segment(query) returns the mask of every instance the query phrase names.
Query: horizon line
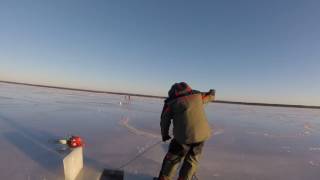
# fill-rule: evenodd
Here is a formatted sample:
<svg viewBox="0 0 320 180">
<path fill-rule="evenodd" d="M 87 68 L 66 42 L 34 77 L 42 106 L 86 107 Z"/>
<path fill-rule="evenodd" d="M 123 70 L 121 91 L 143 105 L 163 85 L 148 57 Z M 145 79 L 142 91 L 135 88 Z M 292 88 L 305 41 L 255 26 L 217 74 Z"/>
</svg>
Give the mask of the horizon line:
<svg viewBox="0 0 320 180">
<path fill-rule="evenodd" d="M 122 92 L 106 91 L 100 90 L 86 89 L 74 88 L 58 86 L 44 85 L 27 83 L 8 81 L 6 81 L 0 80 L 0 83 L 14 84 L 18 85 L 22 85 L 29 86 L 46 88 L 59 89 L 77 91 L 87 92 L 96 93 L 102 93 L 118 95 L 124 95 L 140 97 L 152 98 L 163 99 L 168 98 L 164 96 L 150 95 L 146 94 L 128 93 Z M 211 101 L 211 103 L 235 104 L 241 105 L 254 106 L 264 106 L 275 107 L 296 108 L 301 108 L 316 109 L 320 109 L 320 106 L 306 105 L 286 104 L 271 103 L 251 102 L 230 101 L 222 100 Z"/>
</svg>

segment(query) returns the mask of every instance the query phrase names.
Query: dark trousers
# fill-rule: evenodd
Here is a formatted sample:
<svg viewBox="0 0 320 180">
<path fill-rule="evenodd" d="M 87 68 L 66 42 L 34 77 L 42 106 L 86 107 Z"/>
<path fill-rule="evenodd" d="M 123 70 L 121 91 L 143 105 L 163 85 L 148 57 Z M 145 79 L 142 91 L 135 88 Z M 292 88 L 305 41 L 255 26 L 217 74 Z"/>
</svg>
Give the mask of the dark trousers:
<svg viewBox="0 0 320 180">
<path fill-rule="evenodd" d="M 174 138 L 170 143 L 168 152 L 165 157 L 163 161 L 162 166 L 159 177 L 160 180 L 172 180 L 176 173 L 176 171 L 182 160 L 183 160 L 183 163 L 179 172 L 179 179 L 184 180 L 191 180 L 197 169 L 197 168 L 201 154 L 203 148 L 204 142 L 188 144 L 182 144 L 178 143 Z"/>
</svg>

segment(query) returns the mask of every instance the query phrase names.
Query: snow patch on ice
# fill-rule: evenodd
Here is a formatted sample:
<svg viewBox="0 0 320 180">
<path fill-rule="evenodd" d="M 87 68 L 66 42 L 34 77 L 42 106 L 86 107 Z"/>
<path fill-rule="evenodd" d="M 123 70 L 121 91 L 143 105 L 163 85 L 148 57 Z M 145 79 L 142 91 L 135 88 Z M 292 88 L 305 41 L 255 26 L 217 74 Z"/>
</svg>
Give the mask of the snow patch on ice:
<svg viewBox="0 0 320 180">
<path fill-rule="evenodd" d="M 311 160 L 310 162 L 309 160 L 309 164 L 312 166 L 317 166 L 317 168 L 320 164 L 316 162 Z"/>
<path fill-rule="evenodd" d="M 311 147 L 310 146 L 309 151 L 319 151 L 320 153 L 320 147 Z"/>
</svg>

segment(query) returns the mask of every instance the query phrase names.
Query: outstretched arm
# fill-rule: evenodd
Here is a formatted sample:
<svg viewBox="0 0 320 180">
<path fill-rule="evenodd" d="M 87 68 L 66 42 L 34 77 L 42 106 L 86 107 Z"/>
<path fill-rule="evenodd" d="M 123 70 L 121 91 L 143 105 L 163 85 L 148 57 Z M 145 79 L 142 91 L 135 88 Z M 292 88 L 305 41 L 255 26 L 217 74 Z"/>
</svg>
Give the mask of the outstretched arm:
<svg viewBox="0 0 320 180">
<path fill-rule="evenodd" d="M 203 104 L 206 104 L 210 102 L 215 100 L 215 90 L 211 89 L 210 91 L 206 93 L 202 93 L 202 96 Z"/>
</svg>

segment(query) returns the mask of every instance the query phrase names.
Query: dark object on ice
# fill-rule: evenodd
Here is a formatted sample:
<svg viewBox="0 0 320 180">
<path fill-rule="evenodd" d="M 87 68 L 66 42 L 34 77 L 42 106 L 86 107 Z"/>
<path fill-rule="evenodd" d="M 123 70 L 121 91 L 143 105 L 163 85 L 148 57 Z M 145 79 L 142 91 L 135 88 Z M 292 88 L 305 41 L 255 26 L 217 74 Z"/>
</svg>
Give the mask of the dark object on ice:
<svg viewBox="0 0 320 180">
<path fill-rule="evenodd" d="M 100 180 L 123 180 L 124 178 L 124 172 L 120 170 L 104 169 L 100 178 Z"/>
<path fill-rule="evenodd" d="M 192 178 L 192 180 L 199 180 L 195 174 Z M 157 177 L 153 177 L 153 180 L 162 180 Z"/>
</svg>

